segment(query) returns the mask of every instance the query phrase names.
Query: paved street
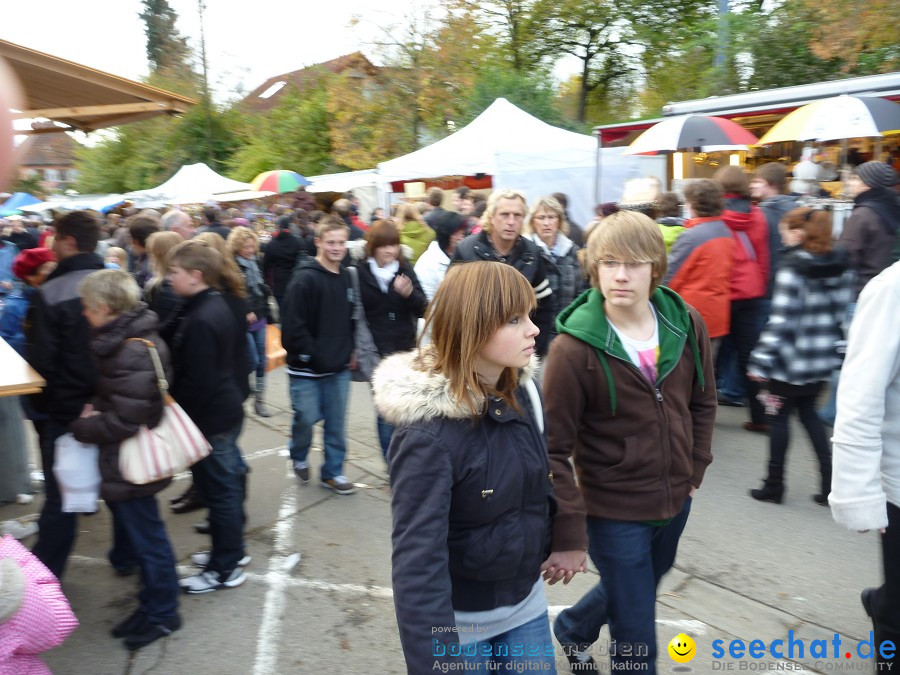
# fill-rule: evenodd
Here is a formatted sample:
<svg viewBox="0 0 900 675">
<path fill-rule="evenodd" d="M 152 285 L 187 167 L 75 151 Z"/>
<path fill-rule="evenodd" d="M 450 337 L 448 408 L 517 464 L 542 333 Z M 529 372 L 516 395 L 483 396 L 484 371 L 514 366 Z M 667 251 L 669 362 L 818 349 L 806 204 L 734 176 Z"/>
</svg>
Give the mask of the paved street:
<svg viewBox="0 0 900 675">
<path fill-rule="evenodd" d="M 390 512 L 385 470 L 378 448 L 371 399 L 366 385 L 352 384 L 347 475 L 361 487 L 355 496 L 335 496 L 314 483 L 300 487 L 289 469 L 284 450 L 290 421 L 285 375 L 275 371 L 270 380 L 270 402 L 279 414 L 266 420 L 249 415 L 240 444 L 252 468 L 248 506 L 248 551 L 253 557 L 244 586 L 201 596 L 184 596 L 180 610 L 185 624 L 179 632 L 133 655 L 109 636 L 109 628 L 134 608 L 137 582 L 116 577 L 104 558 L 111 536 L 106 510 L 80 520 L 80 536 L 63 586 L 82 624 L 64 646 L 44 656 L 54 673 L 93 675 L 203 673 L 222 675 L 293 673 L 316 674 L 405 672 L 394 619 L 390 585 Z M 745 411 L 720 407 L 713 462 L 695 502 L 673 572 L 664 581 L 657 611 L 661 674 L 688 667 L 696 673 L 779 668 L 773 657 L 740 661 L 726 656 L 731 639 L 773 641 L 791 631 L 807 645 L 800 672 L 870 671 L 872 666 L 856 655 L 857 641 L 868 639 L 870 626 L 858 601 L 860 588 L 881 582 L 877 536 L 848 533 L 832 523 L 829 511 L 810 501 L 816 486 L 814 456 L 798 428 L 789 454 L 788 489 L 785 505 L 758 504 L 746 494 L 762 478 L 767 438 L 740 430 Z M 166 519 L 179 561 L 187 575 L 190 554 L 207 547 L 207 539 L 192 530 L 202 514 L 172 515 L 165 506 Z M 548 592 L 553 615 L 577 599 L 598 577 L 581 575 L 567 587 L 553 585 Z M 697 640 L 697 657 L 684 667 L 675 665 L 665 652 L 668 641 L 683 631 Z M 811 639 L 833 639 L 836 632 L 852 659 L 819 658 L 808 653 Z M 0 506 L 0 521 L 36 512 L 36 504 Z M 160 495 L 162 503 L 186 487 L 181 479 Z M 712 657 L 714 640 L 724 640 L 725 659 Z M 313 451 L 313 470 L 321 461 L 321 451 Z M 597 654 L 609 646 L 605 630 Z M 568 672 L 561 658 L 560 673 Z"/>
</svg>

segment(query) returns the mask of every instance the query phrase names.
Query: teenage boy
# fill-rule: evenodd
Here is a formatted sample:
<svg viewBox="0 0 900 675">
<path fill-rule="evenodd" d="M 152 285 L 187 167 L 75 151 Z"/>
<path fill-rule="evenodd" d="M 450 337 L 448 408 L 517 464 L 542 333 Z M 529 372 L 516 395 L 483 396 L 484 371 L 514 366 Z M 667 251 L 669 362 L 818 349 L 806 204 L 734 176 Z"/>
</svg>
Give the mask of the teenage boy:
<svg viewBox="0 0 900 675">
<path fill-rule="evenodd" d="M 240 563 L 246 564 L 243 531 L 245 521 L 242 478 L 244 471 L 237 442 L 244 416 L 242 397 L 234 376 L 234 330 L 235 316 L 220 293 L 215 290 L 224 261 L 218 251 L 199 241 L 188 241 L 173 249 L 169 265 L 168 279 L 174 292 L 185 299 L 181 322 L 172 339 L 170 346 L 175 377 L 170 393 L 197 425 L 212 447 L 212 453 L 192 467 L 194 483 L 209 507 L 209 523 L 212 546 L 211 552 L 194 555 L 194 562 L 202 567 L 202 571 L 179 582 L 188 594 L 197 594 L 238 586 L 247 578 Z"/>
<path fill-rule="evenodd" d="M 96 374 L 89 347 L 91 328 L 82 314 L 82 305 L 78 292 L 79 283 L 89 274 L 104 267 L 103 259 L 93 253 L 100 238 L 100 224 L 89 212 L 73 211 L 56 222 L 53 251 L 59 264 L 35 296 L 29 312 L 30 321 L 26 341 L 27 360 L 47 382 L 43 392 L 32 397 L 33 408 L 47 417 L 34 422 L 38 435 L 45 481 L 45 500 L 38 523 L 40 536 L 32 552 L 59 578 L 63 576 L 67 560 L 76 538 L 76 513 L 63 513 L 60 491 L 53 472 L 56 439 L 66 433 L 68 424 L 78 418 L 84 406 L 94 394 Z"/>
<path fill-rule="evenodd" d="M 315 236 L 316 258 L 302 258 L 285 294 L 282 322 L 282 343 L 287 353 L 287 371 L 290 378 L 289 389 L 294 416 L 288 448 L 296 477 L 304 484 L 309 482 L 309 455 L 313 425 L 324 419 L 324 462 L 321 468 L 321 485 L 340 495 L 350 495 L 357 490 L 343 473 L 346 451 L 345 422 L 351 369 L 355 367 L 352 312 L 354 305 L 353 285 L 349 273 L 341 264 L 347 252 L 349 228 L 343 221 L 333 216 L 327 216 L 319 222 Z"/>
<path fill-rule="evenodd" d="M 575 605 L 561 612 L 553 628 L 575 672 L 596 672 L 590 648 L 607 622 L 614 642 L 632 647 L 611 655 L 612 669 L 656 673 L 655 603 L 659 579 L 671 568 L 694 494 L 711 459 L 711 442 L 717 403 L 708 333 L 702 317 L 675 293 L 659 285 L 667 269 L 665 245 L 657 224 L 645 215 L 625 210 L 608 217 L 589 240 L 587 252 L 592 286 L 558 317 L 559 336 L 551 343 L 543 381 L 550 461 L 559 509 L 554 521 L 553 552 L 544 565 L 546 578 L 550 581 L 567 580 L 583 567 L 587 546 L 602 580 Z M 579 480 L 577 486 L 569 460 L 572 455 Z"/>
</svg>

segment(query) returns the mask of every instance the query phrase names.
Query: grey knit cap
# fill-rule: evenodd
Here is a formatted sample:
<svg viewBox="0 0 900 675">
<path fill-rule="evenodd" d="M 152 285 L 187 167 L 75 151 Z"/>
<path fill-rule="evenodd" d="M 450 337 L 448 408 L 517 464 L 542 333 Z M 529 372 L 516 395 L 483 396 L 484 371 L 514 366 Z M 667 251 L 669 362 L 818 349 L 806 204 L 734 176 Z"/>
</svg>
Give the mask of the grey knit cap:
<svg viewBox="0 0 900 675">
<path fill-rule="evenodd" d="M 890 166 L 884 162 L 876 161 L 870 161 L 859 165 L 856 169 L 856 173 L 862 181 L 871 188 L 884 187 L 886 188 L 891 187 L 898 182 L 898 173 Z"/>
</svg>

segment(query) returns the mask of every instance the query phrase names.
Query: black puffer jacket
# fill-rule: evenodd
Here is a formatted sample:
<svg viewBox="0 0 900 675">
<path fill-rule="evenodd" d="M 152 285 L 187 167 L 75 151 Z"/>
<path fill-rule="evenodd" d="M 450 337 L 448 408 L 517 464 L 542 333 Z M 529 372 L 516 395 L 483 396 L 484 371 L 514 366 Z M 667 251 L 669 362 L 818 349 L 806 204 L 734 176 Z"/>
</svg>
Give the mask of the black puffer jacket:
<svg viewBox="0 0 900 675">
<path fill-rule="evenodd" d="M 168 380 L 172 374 L 168 348 L 156 332 L 158 317 L 141 302 L 138 307 L 95 330 L 90 346 L 98 370 L 97 391 L 91 403 L 100 414 L 77 419 L 69 425 L 69 429 L 80 442 L 98 444 L 100 453 L 101 495 L 105 501 L 120 501 L 154 494 L 168 485 L 171 478 L 144 485 L 135 485 L 124 480 L 119 469 L 119 448 L 122 441 L 135 435 L 142 424 L 154 428 L 162 418 L 163 406 L 156 373 L 149 349 L 145 344 L 129 339 L 139 338 L 153 342 L 156 346 Z"/>
<path fill-rule="evenodd" d="M 34 297 L 29 313 L 30 329 L 27 338 L 27 360 L 46 381 L 46 386 L 40 394 L 33 395 L 31 400 L 35 409 L 62 423 L 67 423 L 77 417 L 93 393 L 96 374 L 93 362 L 89 356 L 90 326 L 82 314 L 83 308 L 78 292 L 79 283 L 92 272 L 103 269 L 103 260 L 92 253 L 80 253 L 63 260 Z"/>
<path fill-rule="evenodd" d="M 413 270 L 405 260 L 401 262 L 398 274 L 402 274 L 412 281 L 413 289 L 410 295 L 404 298 L 393 289 L 393 279 L 389 285 L 387 294 L 382 291 L 366 259 L 355 264 L 359 275 L 360 293 L 367 323 L 379 354 L 383 357 L 397 352 L 411 349 L 415 346 L 417 321 L 424 313 L 428 301 Z"/>
<path fill-rule="evenodd" d="M 522 385 L 516 393 L 521 413 L 497 400 L 490 400 L 483 415 L 475 419 L 450 395 L 448 378 L 431 370 L 434 356 L 427 349 L 419 361 L 415 351 L 396 354 L 383 360 L 373 376 L 374 401 L 379 413 L 397 427 L 389 451 L 392 493 L 392 574 L 396 614 L 408 673 L 431 673 L 435 662 L 453 658 L 432 655 L 432 636 L 439 634 L 445 643 L 456 641 L 454 611 L 481 611 L 517 604 L 526 598 L 538 579 L 540 567 L 549 552 L 552 494 L 546 443 L 537 426 L 529 396 Z M 520 379 L 520 384 L 531 378 L 536 360 Z"/>
</svg>

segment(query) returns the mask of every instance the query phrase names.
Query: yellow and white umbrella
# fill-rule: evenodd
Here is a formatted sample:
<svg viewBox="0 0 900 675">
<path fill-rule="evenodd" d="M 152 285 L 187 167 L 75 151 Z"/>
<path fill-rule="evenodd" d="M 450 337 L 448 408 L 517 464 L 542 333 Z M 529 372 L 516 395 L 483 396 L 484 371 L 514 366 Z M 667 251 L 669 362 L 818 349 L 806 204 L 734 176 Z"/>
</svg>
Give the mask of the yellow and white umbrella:
<svg viewBox="0 0 900 675">
<path fill-rule="evenodd" d="M 780 142 L 803 141 L 823 141 L 867 137 L 879 137 L 892 133 L 900 133 L 900 105 L 887 99 L 872 97 L 842 95 L 813 102 L 794 110 L 783 118 L 759 140 L 758 145 L 766 145 Z"/>
</svg>

